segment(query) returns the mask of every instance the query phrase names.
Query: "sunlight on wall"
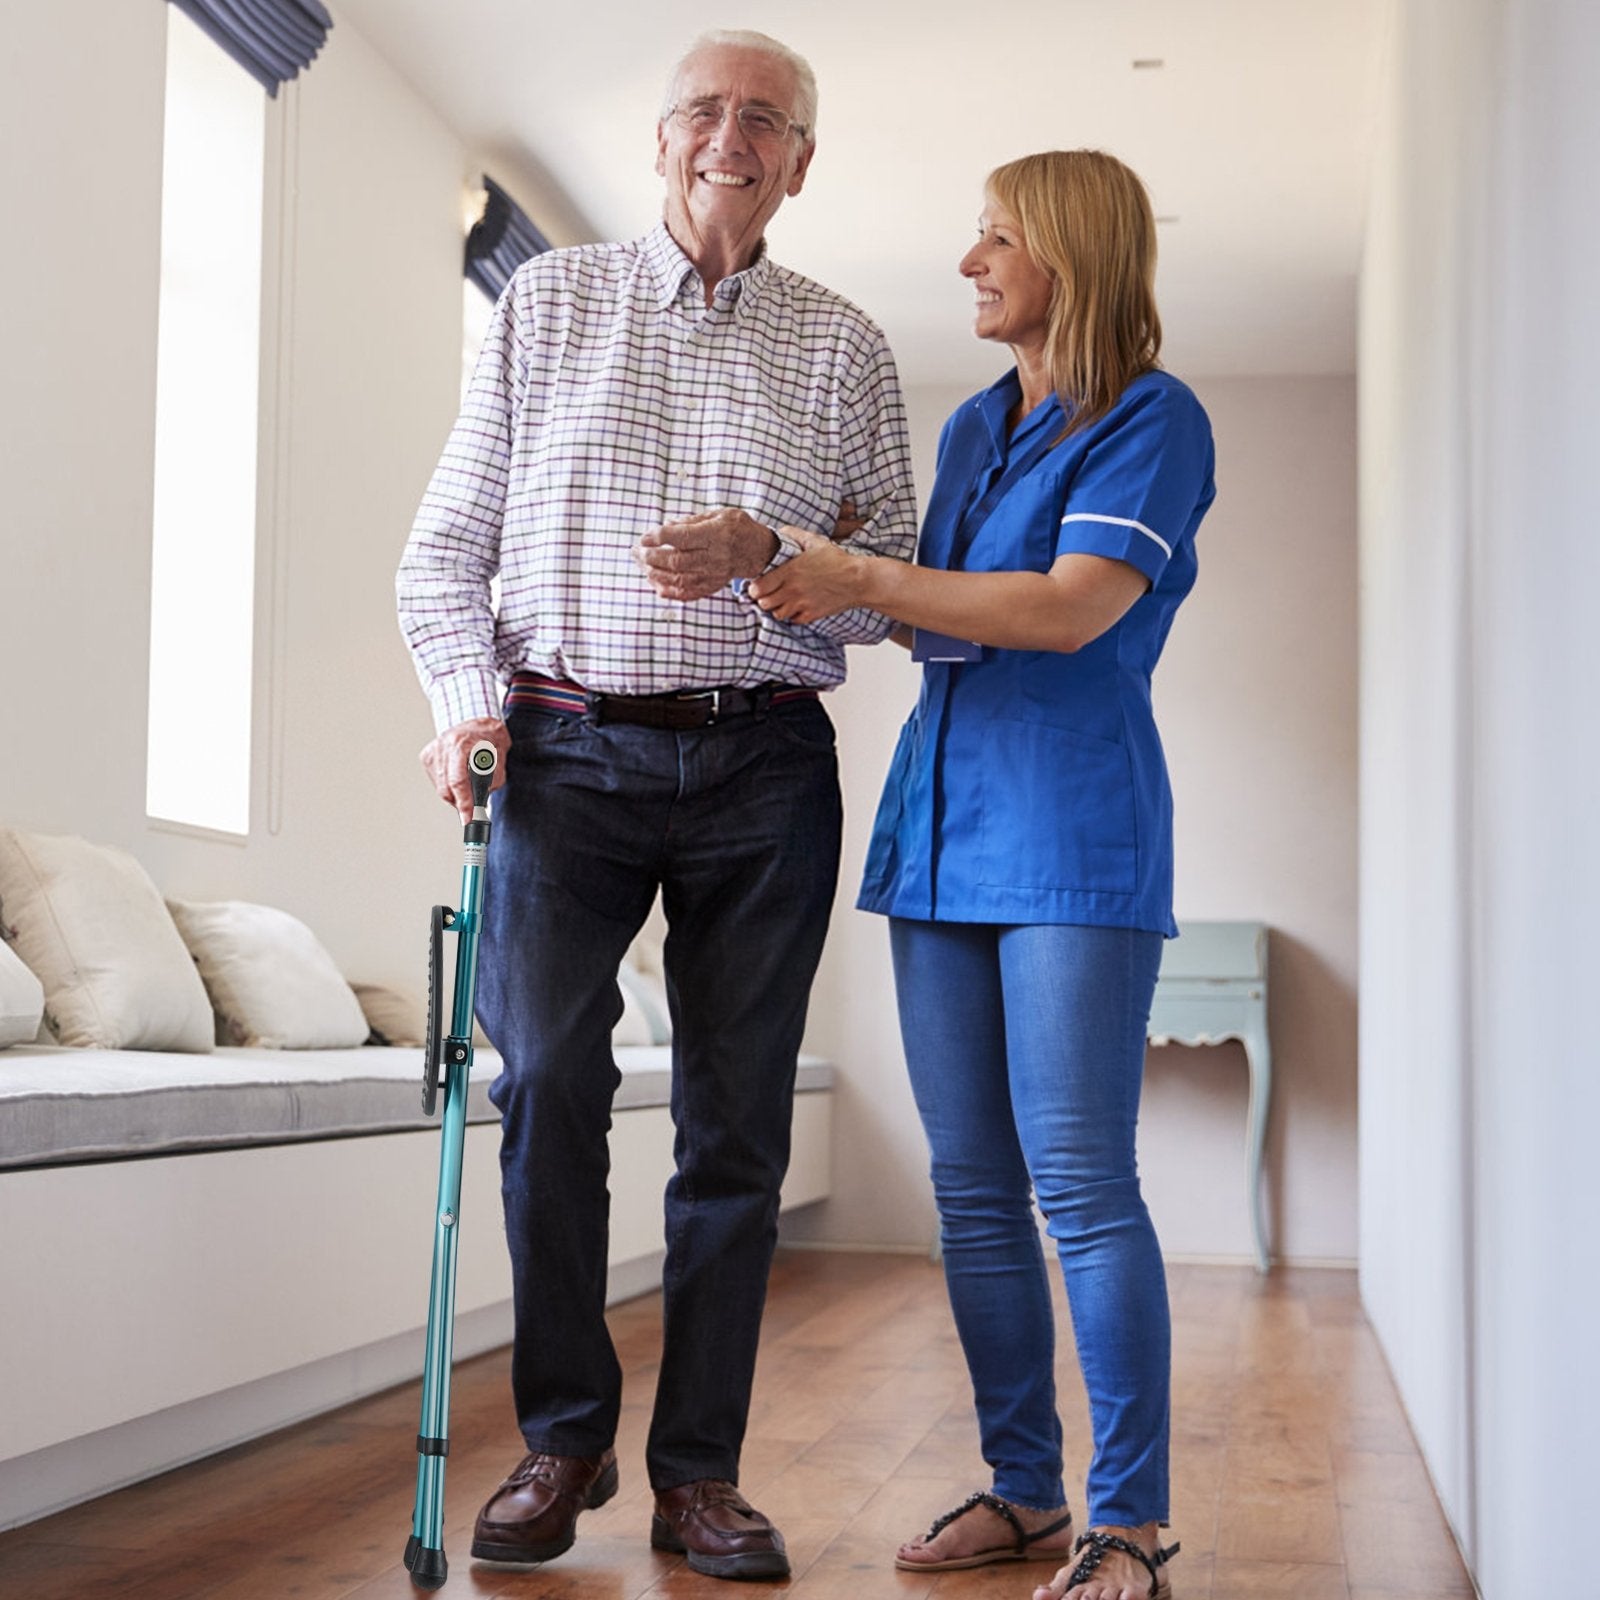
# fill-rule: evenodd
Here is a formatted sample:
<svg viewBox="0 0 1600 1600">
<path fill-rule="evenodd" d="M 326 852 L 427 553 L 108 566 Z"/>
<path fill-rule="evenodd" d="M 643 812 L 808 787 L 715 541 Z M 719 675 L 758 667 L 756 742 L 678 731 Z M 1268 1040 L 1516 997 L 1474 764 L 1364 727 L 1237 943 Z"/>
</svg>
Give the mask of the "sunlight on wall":
<svg viewBox="0 0 1600 1600">
<path fill-rule="evenodd" d="M 248 833 L 265 100 L 261 87 L 175 8 L 169 8 L 166 118 L 164 143 L 146 807 L 151 816 L 239 834 Z"/>
</svg>

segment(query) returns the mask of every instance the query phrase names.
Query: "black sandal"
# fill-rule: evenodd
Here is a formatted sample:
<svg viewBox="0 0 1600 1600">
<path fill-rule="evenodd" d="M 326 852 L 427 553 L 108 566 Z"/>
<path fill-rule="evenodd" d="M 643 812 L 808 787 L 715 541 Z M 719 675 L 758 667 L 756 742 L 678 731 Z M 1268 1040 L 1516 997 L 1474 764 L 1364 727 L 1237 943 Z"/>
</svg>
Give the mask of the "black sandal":
<svg viewBox="0 0 1600 1600">
<path fill-rule="evenodd" d="M 1010 1525 L 1014 1536 L 1011 1546 L 995 1546 L 963 1556 L 933 1561 L 908 1561 L 897 1556 L 895 1566 L 902 1571 L 935 1572 L 968 1569 L 999 1562 L 1031 1560 L 1057 1560 L 1063 1552 L 1059 1550 L 1041 1551 L 1029 1548 L 1041 1540 L 1070 1527 L 1073 1519 L 1069 1508 L 1063 1516 L 1030 1534 L 1024 1528 L 1013 1507 L 997 1496 L 987 1491 L 976 1491 L 961 1505 L 937 1518 L 923 1537 L 929 1543 L 948 1525 L 975 1508 L 982 1506 L 996 1513 Z"/>
<path fill-rule="evenodd" d="M 1118 1550 L 1135 1558 L 1149 1571 L 1151 1578 L 1150 1600 L 1171 1600 L 1172 1593 L 1171 1584 L 1157 1571 L 1181 1550 L 1178 1541 L 1166 1548 L 1158 1546 L 1153 1558 L 1136 1544 L 1117 1535 L 1090 1530 L 1079 1537 L 1072 1550 L 1075 1555 L 1086 1546 L 1090 1547 L 1088 1553 L 1082 1556 L 1068 1577 L 1067 1591 L 1087 1581 L 1094 1574 L 1109 1550 Z"/>
</svg>

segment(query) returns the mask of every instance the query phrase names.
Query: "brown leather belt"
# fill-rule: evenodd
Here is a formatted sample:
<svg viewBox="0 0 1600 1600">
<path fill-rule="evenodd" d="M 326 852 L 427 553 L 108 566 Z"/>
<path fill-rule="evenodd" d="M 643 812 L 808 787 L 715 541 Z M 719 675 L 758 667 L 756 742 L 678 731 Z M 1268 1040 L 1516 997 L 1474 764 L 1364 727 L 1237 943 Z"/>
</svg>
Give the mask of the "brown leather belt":
<svg viewBox="0 0 1600 1600">
<path fill-rule="evenodd" d="M 602 694 L 588 691 L 576 683 L 523 671 L 512 676 L 505 701 L 507 711 L 529 706 L 587 716 L 597 723 L 622 723 L 672 731 L 700 729 L 733 717 L 761 712 L 774 705 L 818 697 L 817 689 L 777 684 L 760 685 L 753 688 L 715 687 L 642 695 Z"/>
</svg>

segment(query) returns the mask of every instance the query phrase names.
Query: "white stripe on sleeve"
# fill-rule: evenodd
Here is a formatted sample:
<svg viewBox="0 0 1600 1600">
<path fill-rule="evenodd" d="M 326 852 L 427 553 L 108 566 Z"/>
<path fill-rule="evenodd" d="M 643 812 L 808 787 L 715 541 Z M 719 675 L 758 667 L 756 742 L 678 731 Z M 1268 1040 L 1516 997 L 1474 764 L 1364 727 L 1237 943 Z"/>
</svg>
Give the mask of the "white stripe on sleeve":
<svg viewBox="0 0 1600 1600">
<path fill-rule="evenodd" d="M 1172 555 L 1172 547 L 1154 531 L 1135 520 L 1089 513 L 1068 513 L 1061 519 L 1062 525 L 1074 521 L 1092 521 L 1134 528 L 1158 544 L 1169 559 Z"/>
</svg>

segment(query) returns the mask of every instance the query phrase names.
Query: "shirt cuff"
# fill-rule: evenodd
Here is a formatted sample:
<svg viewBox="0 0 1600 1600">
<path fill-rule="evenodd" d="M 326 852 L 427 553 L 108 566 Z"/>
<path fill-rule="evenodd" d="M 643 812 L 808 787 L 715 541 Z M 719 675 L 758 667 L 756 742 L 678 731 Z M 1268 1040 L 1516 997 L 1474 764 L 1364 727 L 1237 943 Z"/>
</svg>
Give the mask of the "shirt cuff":
<svg viewBox="0 0 1600 1600">
<path fill-rule="evenodd" d="M 776 527 L 772 530 L 778 541 L 778 549 L 763 572 L 770 572 L 790 560 L 794 559 L 803 553 L 803 546 L 781 527 Z"/>
<path fill-rule="evenodd" d="M 781 528 L 774 526 L 771 530 L 778 541 L 778 549 L 763 571 L 763 576 L 803 553 L 803 547 Z M 731 580 L 730 587 L 735 595 L 749 602 L 747 587 L 749 580 L 741 577 Z"/>
<path fill-rule="evenodd" d="M 429 692 L 436 732 L 441 733 L 466 721 L 482 718 L 498 719 L 502 716 L 501 687 L 493 669 L 461 669 L 434 680 Z"/>
</svg>

